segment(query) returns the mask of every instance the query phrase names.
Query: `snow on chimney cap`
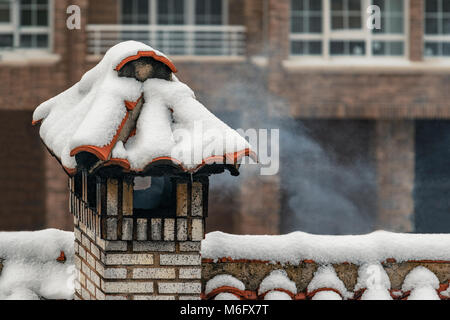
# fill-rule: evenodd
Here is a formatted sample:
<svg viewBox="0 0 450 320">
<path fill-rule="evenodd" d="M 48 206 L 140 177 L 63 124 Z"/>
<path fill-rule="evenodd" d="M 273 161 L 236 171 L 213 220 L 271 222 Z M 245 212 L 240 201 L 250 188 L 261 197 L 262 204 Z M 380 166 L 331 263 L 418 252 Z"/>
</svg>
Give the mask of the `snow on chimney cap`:
<svg viewBox="0 0 450 320">
<path fill-rule="evenodd" d="M 185 172 L 195 173 L 205 166 L 220 164 L 234 175 L 238 174 L 239 162 L 244 157 L 249 156 L 256 160 L 256 155 L 246 140 L 215 116 L 196 99 L 192 90 L 173 75 L 171 81 L 153 78 L 140 82 L 133 78 L 119 77 L 117 70 L 125 64 L 142 56 L 150 56 L 166 63 L 172 71 L 176 69 L 164 54 L 142 43 L 134 41 L 126 41 L 109 49 L 99 64 L 87 72 L 77 84 L 53 98 L 39 105 L 33 115 L 33 124 L 41 122 L 40 137 L 49 150 L 61 163 L 68 174 L 73 175 L 81 166 L 90 170 L 108 166 L 121 167 L 124 171 L 145 174 L 153 166 L 169 165 Z M 189 142 L 176 137 L 179 131 L 189 132 L 192 138 Z M 199 147 L 203 151 L 200 158 L 192 159 Z M 208 130 L 218 132 L 213 138 L 204 135 Z M 195 128 L 198 124 L 203 130 L 199 136 Z"/>
</svg>

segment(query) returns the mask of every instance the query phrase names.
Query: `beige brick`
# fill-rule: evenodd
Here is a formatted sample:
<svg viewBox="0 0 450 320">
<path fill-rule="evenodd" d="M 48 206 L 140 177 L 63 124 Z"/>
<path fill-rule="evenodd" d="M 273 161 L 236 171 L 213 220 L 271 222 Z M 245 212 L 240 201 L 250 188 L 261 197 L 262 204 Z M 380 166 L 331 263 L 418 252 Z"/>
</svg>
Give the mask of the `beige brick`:
<svg viewBox="0 0 450 320">
<path fill-rule="evenodd" d="M 201 293 L 201 283 L 199 282 L 186 282 L 188 283 L 181 282 L 171 283 L 159 282 L 158 285 L 158 291 L 159 293 L 178 294 L 187 293 L 185 294 Z"/>
<path fill-rule="evenodd" d="M 136 229 L 137 236 L 137 240 L 143 241 L 147 240 L 147 219 L 137 219 L 137 231 Z"/>
<path fill-rule="evenodd" d="M 98 259 L 100 259 L 100 251 L 97 246 L 92 243 L 91 246 L 91 252 L 93 255 L 94 256 Z"/>
<path fill-rule="evenodd" d="M 187 211 L 188 205 L 187 200 L 188 196 L 187 189 L 187 183 L 181 183 L 177 185 L 177 204 L 176 215 L 179 216 L 187 216 Z"/>
<path fill-rule="evenodd" d="M 199 252 L 201 249 L 201 242 L 199 241 L 195 242 L 188 241 L 184 242 L 180 242 L 179 245 L 180 251 L 189 252 Z"/>
<path fill-rule="evenodd" d="M 74 260 L 75 265 L 77 270 L 80 270 L 81 268 L 81 260 L 79 256 L 75 255 Z"/>
<path fill-rule="evenodd" d="M 175 219 L 166 219 L 168 218 L 164 219 L 164 240 L 167 241 L 174 241 L 175 237 Z"/>
<path fill-rule="evenodd" d="M 180 241 L 186 241 L 187 239 L 187 220 L 185 219 L 177 219 L 177 240 Z"/>
<path fill-rule="evenodd" d="M 91 270 L 90 276 L 92 281 L 93 281 L 96 286 L 100 287 L 100 278 L 96 273 Z M 94 292 L 93 293 L 94 295 Z"/>
<path fill-rule="evenodd" d="M 195 241 L 199 241 L 203 240 L 204 233 L 203 228 L 203 219 L 193 219 L 192 222 L 192 240 Z"/>
<path fill-rule="evenodd" d="M 125 268 L 105 268 L 104 271 L 103 275 L 105 279 L 126 279 L 127 275 L 127 269 Z"/>
<path fill-rule="evenodd" d="M 135 268 L 133 271 L 133 278 L 136 279 L 175 279 L 176 276 L 174 268 Z"/>
<path fill-rule="evenodd" d="M 96 299 L 99 300 L 104 300 L 106 299 L 105 295 L 100 289 L 96 288 Z"/>
<path fill-rule="evenodd" d="M 95 288 L 94 283 L 87 279 L 86 282 L 86 287 L 89 292 L 93 295 L 95 295 Z"/>
<path fill-rule="evenodd" d="M 95 268 L 98 273 L 102 275 L 104 274 L 104 266 L 98 261 L 96 261 L 96 265 Z"/>
<path fill-rule="evenodd" d="M 127 300 L 127 297 L 126 296 L 118 295 L 105 295 L 105 300 Z"/>
<path fill-rule="evenodd" d="M 179 271 L 179 278 L 182 279 L 201 279 L 201 268 L 180 268 Z"/>
<path fill-rule="evenodd" d="M 89 253 L 86 253 L 87 261 L 87 263 L 91 266 L 93 267 L 91 268 L 95 268 L 95 260 L 94 256 Z"/>
<path fill-rule="evenodd" d="M 133 242 L 133 251 L 148 251 L 169 252 L 174 252 L 175 250 L 175 243 L 173 242 L 161 241 L 144 241 L 142 242 L 137 241 Z"/>
<path fill-rule="evenodd" d="M 118 197 L 118 179 L 108 178 L 107 181 L 107 215 L 117 215 L 118 213 L 118 201 L 117 203 Z"/>
<path fill-rule="evenodd" d="M 197 300 L 201 300 L 201 297 L 199 295 L 195 296 L 189 295 L 180 295 L 179 298 L 179 300 L 192 300 L 190 301 Z"/>
<path fill-rule="evenodd" d="M 90 296 L 89 292 L 83 287 L 81 289 L 81 293 L 83 300 L 89 300 L 91 299 Z"/>
<path fill-rule="evenodd" d="M 126 241 L 105 241 L 105 246 L 104 250 L 107 251 L 126 251 L 127 249 L 127 245 Z"/>
<path fill-rule="evenodd" d="M 107 228 L 106 226 L 107 239 L 110 240 L 117 240 L 117 219 L 115 218 L 107 218 L 106 220 Z"/>
<path fill-rule="evenodd" d="M 105 282 L 104 285 L 103 290 L 107 293 L 153 293 L 153 282 Z"/>
<path fill-rule="evenodd" d="M 151 234 L 152 240 L 162 240 L 162 219 L 154 218 L 156 219 L 151 219 Z"/>
<path fill-rule="evenodd" d="M 122 240 L 132 240 L 133 236 L 133 219 L 129 218 L 123 218 L 122 223 Z"/>
<path fill-rule="evenodd" d="M 153 255 L 151 254 L 111 254 L 113 253 L 106 255 L 106 260 L 105 264 L 108 265 L 152 265 L 153 263 Z"/>
<path fill-rule="evenodd" d="M 134 295 L 133 299 L 136 300 L 175 300 L 175 296 L 171 296 L 155 295 Z"/>
<path fill-rule="evenodd" d="M 193 255 L 187 254 L 161 254 L 160 257 L 160 265 L 192 265 L 201 265 L 201 259 L 199 254 L 191 254 Z"/>
<path fill-rule="evenodd" d="M 75 239 L 76 239 L 81 242 L 82 241 L 81 232 L 78 228 L 74 228 L 74 233 Z"/>
<path fill-rule="evenodd" d="M 84 260 L 86 260 L 86 252 L 84 248 L 80 246 L 79 249 L 79 256 Z"/>
<path fill-rule="evenodd" d="M 192 209 L 192 216 L 202 216 L 203 214 L 203 209 L 202 203 L 203 205 L 203 199 L 202 184 L 199 182 L 194 182 L 192 185 L 192 203 L 191 201 Z"/>
</svg>

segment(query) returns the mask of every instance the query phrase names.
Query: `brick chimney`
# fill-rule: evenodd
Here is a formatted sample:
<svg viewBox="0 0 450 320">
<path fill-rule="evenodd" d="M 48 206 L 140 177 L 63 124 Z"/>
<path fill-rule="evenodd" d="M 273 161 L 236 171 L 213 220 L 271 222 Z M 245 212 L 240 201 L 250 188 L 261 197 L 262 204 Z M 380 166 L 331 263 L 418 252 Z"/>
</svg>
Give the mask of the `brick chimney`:
<svg viewBox="0 0 450 320">
<path fill-rule="evenodd" d="M 199 299 L 201 291 L 201 271 L 200 242 L 204 236 L 205 219 L 207 212 L 208 176 L 194 176 L 191 181 L 190 177 L 175 176 L 169 178 L 171 186 L 170 195 L 174 200 L 170 207 L 156 208 L 147 214 L 140 209 L 133 209 L 134 177 L 130 175 L 88 175 L 86 171 L 82 171 L 70 179 L 70 211 L 74 216 L 76 265 L 79 272 L 79 279 L 76 291 L 76 299 Z"/>
</svg>

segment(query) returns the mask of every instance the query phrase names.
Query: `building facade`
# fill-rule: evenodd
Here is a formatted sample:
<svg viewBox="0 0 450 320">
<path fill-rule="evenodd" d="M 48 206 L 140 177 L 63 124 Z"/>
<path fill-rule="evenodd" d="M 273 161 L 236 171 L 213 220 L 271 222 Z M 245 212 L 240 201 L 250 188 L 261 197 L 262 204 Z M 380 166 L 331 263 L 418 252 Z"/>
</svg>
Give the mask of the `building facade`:
<svg viewBox="0 0 450 320">
<path fill-rule="evenodd" d="M 273 176 L 242 175 L 239 181 L 212 181 L 207 230 L 220 230 L 233 233 L 274 234 L 298 230 L 323 233 L 361 233 L 381 228 L 401 232 L 448 232 L 450 228 L 448 193 L 450 189 L 450 173 L 446 164 L 450 125 L 449 83 L 450 75 L 450 1 L 446 0 L 167 0 L 73 0 L 14 0 L 0 3 L 0 113 L 3 120 L 0 181 L 1 185 L 0 230 L 40 229 L 46 227 L 72 229 L 72 219 L 68 212 L 67 177 L 43 148 L 37 149 L 37 129 L 31 127 L 31 115 L 37 105 L 69 87 L 98 62 L 108 48 L 120 41 L 132 39 L 145 42 L 169 55 L 180 71 L 178 76 L 194 90 L 198 98 L 220 118 L 234 127 L 280 128 L 280 173 Z M 80 8 L 80 28 L 70 29 L 68 22 L 75 22 Z M 376 28 L 378 8 L 381 24 Z"/>
</svg>

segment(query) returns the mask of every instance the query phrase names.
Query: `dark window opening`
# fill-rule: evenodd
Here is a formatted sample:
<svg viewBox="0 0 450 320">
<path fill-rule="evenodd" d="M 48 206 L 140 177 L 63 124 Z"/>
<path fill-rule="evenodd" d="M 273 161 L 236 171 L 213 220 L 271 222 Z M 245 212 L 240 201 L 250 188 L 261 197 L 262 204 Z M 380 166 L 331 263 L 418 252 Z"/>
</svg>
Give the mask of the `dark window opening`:
<svg viewBox="0 0 450 320">
<path fill-rule="evenodd" d="M 90 174 L 87 178 L 87 203 L 89 207 L 90 208 L 95 209 L 96 207 L 97 193 L 96 195 L 97 189 L 97 180 L 95 176 L 90 176 Z"/>
<path fill-rule="evenodd" d="M 415 148 L 415 170 L 414 199 L 415 213 L 414 217 L 415 223 L 415 231 L 419 233 L 446 233 L 450 232 L 450 167 L 447 162 L 450 156 L 450 150 L 448 146 L 450 142 L 450 121 L 440 120 L 430 120 L 428 121 L 416 121 Z"/>
<path fill-rule="evenodd" d="M 80 199 L 82 199 L 82 175 L 81 173 L 77 173 L 74 177 L 74 192 L 76 197 Z"/>
<path fill-rule="evenodd" d="M 174 204 L 176 203 L 174 188 L 174 185 L 170 178 L 170 177 L 165 176 L 160 177 L 136 177 L 134 181 L 133 202 L 134 215 L 139 215 L 165 218 L 168 217 L 175 216 Z"/>
</svg>

